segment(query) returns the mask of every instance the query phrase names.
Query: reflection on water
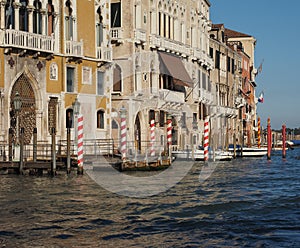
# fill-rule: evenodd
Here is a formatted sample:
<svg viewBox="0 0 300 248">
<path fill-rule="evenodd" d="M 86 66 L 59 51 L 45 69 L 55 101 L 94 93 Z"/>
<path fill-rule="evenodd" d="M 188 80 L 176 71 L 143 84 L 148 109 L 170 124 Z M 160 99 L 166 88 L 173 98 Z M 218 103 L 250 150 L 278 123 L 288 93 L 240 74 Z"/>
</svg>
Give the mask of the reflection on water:
<svg viewBox="0 0 300 248">
<path fill-rule="evenodd" d="M 185 178 L 168 191 L 152 197 L 138 199 L 121 196 L 111 193 L 102 188 L 87 176 L 67 175 L 61 174 L 54 178 L 44 177 L 5 175 L 0 176 L 0 205 L 1 209 L 0 230 L 0 247 L 188 247 L 300 247 L 300 162 L 299 158 L 300 148 L 293 151 L 289 151 L 287 160 L 283 161 L 280 156 L 274 156 L 271 161 L 264 159 L 236 160 L 219 164 L 207 179 L 199 182 L 199 177 L 203 164 L 196 163 Z M 150 172 L 138 172 L 144 176 Z M 133 176 L 140 176 L 137 172 Z"/>
</svg>

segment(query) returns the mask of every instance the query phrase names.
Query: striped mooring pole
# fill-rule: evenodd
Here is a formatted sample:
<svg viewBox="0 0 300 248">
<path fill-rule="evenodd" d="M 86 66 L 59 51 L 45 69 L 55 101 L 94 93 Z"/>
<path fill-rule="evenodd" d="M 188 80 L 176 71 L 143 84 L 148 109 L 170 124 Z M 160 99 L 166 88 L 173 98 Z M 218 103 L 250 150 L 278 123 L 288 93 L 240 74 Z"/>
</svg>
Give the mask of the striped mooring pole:
<svg viewBox="0 0 300 248">
<path fill-rule="evenodd" d="M 257 142 L 258 148 L 261 148 L 261 121 L 259 116 L 258 118 L 258 122 L 257 123 L 258 128 L 258 132 L 257 135 L 258 133 L 258 138 Z"/>
<path fill-rule="evenodd" d="M 171 157 L 171 153 L 172 137 L 172 118 L 169 114 L 167 117 L 167 144 L 168 152 L 168 156 Z"/>
<path fill-rule="evenodd" d="M 282 158 L 286 158 L 286 125 L 282 125 Z"/>
<path fill-rule="evenodd" d="M 155 147 L 154 149 L 155 141 L 155 120 L 152 119 L 150 122 L 150 147 L 151 145 L 150 152 L 150 156 L 155 156 Z"/>
<path fill-rule="evenodd" d="M 123 106 L 120 111 L 121 119 L 121 152 L 122 160 L 125 160 L 127 155 L 127 131 L 126 114 L 126 110 Z"/>
<path fill-rule="evenodd" d="M 209 140 L 209 117 L 208 115 L 205 119 L 204 124 L 204 162 L 208 161 L 209 153 L 208 154 Z"/>
<path fill-rule="evenodd" d="M 78 131 L 77 135 L 78 139 L 77 148 L 78 166 L 78 174 L 82 174 L 83 172 L 83 115 L 79 114 L 78 117 Z"/>
<path fill-rule="evenodd" d="M 270 118 L 268 118 L 267 125 L 267 159 L 269 160 L 271 159 L 271 155 L 272 141 L 272 133 L 271 129 Z"/>
</svg>

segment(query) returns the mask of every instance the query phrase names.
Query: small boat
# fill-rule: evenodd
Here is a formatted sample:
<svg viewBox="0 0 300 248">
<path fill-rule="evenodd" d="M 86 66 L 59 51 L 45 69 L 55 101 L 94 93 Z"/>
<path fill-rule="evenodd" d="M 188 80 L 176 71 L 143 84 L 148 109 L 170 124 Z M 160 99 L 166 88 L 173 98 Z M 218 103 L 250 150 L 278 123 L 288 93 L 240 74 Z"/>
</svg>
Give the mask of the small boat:
<svg viewBox="0 0 300 248">
<path fill-rule="evenodd" d="M 236 156 L 239 157 L 261 157 L 267 155 L 267 148 L 265 147 L 257 148 L 259 147 L 242 147 L 238 145 L 236 147 Z M 233 145 L 229 145 L 229 150 L 230 152 L 234 152 L 234 147 Z"/>
<path fill-rule="evenodd" d="M 202 146 L 198 146 L 193 152 L 191 149 L 181 150 L 172 151 L 172 156 L 176 159 L 192 160 L 199 161 L 204 161 L 204 149 Z M 214 152 L 210 149 L 209 150 L 209 160 L 212 161 L 228 161 L 232 160 L 233 156 L 232 152 L 228 151 L 224 151 L 219 149 Z"/>
</svg>

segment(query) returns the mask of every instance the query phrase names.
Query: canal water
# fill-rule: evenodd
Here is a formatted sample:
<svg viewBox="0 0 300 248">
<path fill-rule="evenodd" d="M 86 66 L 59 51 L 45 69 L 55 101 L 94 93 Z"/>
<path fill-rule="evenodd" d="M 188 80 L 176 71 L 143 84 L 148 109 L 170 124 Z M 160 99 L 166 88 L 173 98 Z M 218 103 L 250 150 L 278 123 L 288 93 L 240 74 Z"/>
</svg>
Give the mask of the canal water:
<svg viewBox="0 0 300 248">
<path fill-rule="evenodd" d="M 0 175 L 0 248 L 6 247 L 300 247 L 300 148 L 291 151 L 287 151 L 287 160 L 282 160 L 280 154 L 272 156 L 272 161 L 267 161 L 266 157 L 257 159 L 239 159 L 229 162 L 217 163 L 206 177 L 199 181 L 199 176 L 205 168 L 203 163 L 195 163 L 182 180 L 174 186 L 154 196 L 135 198 L 113 193 L 103 188 L 86 174 L 82 176 L 60 174 L 54 178 L 46 176 L 34 176 Z M 152 172 L 139 172 L 131 175 L 137 177 L 146 177 Z"/>
</svg>

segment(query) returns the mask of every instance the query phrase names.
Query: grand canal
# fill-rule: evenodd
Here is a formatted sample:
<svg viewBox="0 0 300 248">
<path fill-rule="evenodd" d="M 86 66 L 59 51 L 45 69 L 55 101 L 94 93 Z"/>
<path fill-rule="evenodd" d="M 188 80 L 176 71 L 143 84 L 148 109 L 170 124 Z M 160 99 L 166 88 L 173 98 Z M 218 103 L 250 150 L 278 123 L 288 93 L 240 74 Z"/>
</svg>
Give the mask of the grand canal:
<svg viewBox="0 0 300 248">
<path fill-rule="evenodd" d="M 5 175 L 0 175 L 0 247 L 189 247 L 300 247 L 300 148 L 288 151 L 286 160 L 282 160 L 280 153 L 269 161 L 265 157 L 258 159 L 237 159 L 231 162 L 218 163 L 207 179 L 199 181 L 199 176 L 203 168 L 203 163 L 195 163 L 184 178 L 172 188 L 153 196 L 138 198 L 132 198 L 110 192 L 99 185 L 86 174 L 82 176 L 60 174 L 56 177 Z M 131 176 L 146 177 L 151 172 L 138 172 Z"/>
</svg>

